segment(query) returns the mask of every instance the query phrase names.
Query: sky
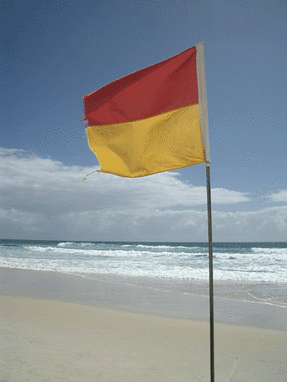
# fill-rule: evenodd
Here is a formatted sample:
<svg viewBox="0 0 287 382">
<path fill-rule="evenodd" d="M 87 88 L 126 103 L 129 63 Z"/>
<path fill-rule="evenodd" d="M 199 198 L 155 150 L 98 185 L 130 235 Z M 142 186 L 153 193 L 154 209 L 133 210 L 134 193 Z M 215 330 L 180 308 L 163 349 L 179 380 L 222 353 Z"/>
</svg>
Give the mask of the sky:
<svg viewBox="0 0 287 382">
<path fill-rule="evenodd" d="M 17 0 L 0 2 L 1 51 L 0 220 L 0 238 L 21 239 L 203 242 L 207 241 L 206 185 L 204 164 L 135 179 L 123 178 L 108 174 L 94 173 L 82 182 L 84 176 L 98 168 L 97 158 L 88 147 L 83 118 L 83 96 L 90 93 L 116 79 L 163 60 L 204 41 L 211 169 L 213 241 L 287 241 L 287 108 L 286 98 L 287 80 L 286 69 L 287 47 L 287 0 L 145 0 L 107 0 L 103 1 L 87 0 Z"/>
</svg>

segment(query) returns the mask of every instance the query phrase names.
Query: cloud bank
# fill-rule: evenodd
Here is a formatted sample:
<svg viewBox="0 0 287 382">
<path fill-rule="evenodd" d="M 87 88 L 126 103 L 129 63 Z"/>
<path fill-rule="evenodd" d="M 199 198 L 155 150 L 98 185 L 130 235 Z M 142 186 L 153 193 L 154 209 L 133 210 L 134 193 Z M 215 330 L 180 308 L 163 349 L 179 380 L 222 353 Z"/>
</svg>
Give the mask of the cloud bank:
<svg viewBox="0 0 287 382">
<path fill-rule="evenodd" d="M 0 221 L 1 238 L 26 239 L 83 240 L 163 241 L 207 241 L 206 192 L 205 187 L 196 187 L 181 180 L 178 172 L 168 172 L 142 178 L 132 179 L 122 178 L 107 174 L 94 174 L 85 181 L 81 182 L 86 174 L 95 170 L 90 167 L 66 166 L 58 161 L 29 154 L 23 150 L 7 149 L 0 149 L 1 196 Z M 286 240 L 287 224 L 287 205 L 266 208 L 256 211 L 234 212 L 224 212 L 216 211 L 217 206 L 234 204 L 251 203 L 247 193 L 220 188 L 212 189 L 213 217 L 213 231 L 214 241 L 273 241 Z M 282 190 L 272 196 L 270 200 L 286 202 L 287 191 Z"/>
</svg>

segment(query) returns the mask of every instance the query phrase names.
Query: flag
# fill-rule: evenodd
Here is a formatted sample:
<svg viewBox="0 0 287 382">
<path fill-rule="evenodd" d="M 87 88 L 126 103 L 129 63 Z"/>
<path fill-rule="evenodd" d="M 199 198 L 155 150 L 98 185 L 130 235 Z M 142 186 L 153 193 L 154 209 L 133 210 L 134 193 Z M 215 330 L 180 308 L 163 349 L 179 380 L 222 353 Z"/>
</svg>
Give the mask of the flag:
<svg viewBox="0 0 287 382">
<path fill-rule="evenodd" d="M 209 157 L 207 115 L 203 42 L 170 58 L 121 78 L 84 97 L 84 115 L 87 122 L 86 131 L 90 148 L 96 155 L 100 165 L 99 171 L 125 177 L 139 177 L 184 167 L 204 162 L 209 166 Z"/>
</svg>

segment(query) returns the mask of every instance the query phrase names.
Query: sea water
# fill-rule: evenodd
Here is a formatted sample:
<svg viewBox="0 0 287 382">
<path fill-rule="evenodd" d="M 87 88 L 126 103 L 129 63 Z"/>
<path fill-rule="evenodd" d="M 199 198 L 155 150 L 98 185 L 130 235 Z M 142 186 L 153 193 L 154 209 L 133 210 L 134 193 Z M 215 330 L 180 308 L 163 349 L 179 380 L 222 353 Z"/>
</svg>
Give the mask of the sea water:
<svg viewBox="0 0 287 382">
<path fill-rule="evenodd" d="M 14 240 L 0 240 L 0 267 L 9 268 L 26 269 L 38 271 L 49 271 L 73 275 L 91 279 L 114 280 L 118 282 L 139 285 L 146 285 L 163 290 L 171 289 L 196 295 L 208 294 L 209 266 L 208 243 L 182 243 L 102 242 L 44 241 Z M 216 296 L 229 297 L 275 305 L 287 309 L 287 242 L 268 243 L 213 243 L 214 290 Z"/>
</svg>

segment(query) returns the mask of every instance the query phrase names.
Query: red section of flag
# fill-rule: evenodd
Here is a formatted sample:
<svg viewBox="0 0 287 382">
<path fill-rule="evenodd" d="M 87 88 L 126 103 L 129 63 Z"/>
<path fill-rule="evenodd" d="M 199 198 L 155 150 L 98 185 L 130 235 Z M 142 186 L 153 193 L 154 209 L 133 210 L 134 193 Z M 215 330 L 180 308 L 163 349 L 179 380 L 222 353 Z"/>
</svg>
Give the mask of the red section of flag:
<svg viewBox="0 0 287 382">
<path fill-rule="evenodd" d="M 192 47 L 177 55 L 166 60 L 133 73 L 117 80 L 84 97 L 84 106 L 85 118 L 88 122 L 88 126 L 119 123 L 143 119 L 185 106 L 198 103 L 198 93 L 196 63 L 196 47 Z"/>
</svg>

